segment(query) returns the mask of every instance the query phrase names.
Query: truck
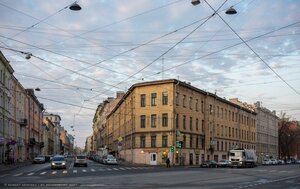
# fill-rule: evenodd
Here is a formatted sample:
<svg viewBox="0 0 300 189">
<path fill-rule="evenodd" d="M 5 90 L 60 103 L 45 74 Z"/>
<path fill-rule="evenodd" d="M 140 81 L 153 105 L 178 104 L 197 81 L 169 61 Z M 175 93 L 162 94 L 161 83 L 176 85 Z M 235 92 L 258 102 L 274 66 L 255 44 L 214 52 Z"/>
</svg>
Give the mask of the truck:
<svg viewBox="0 0 300 189">
<path fill-rule="evenodd" d="M 234 149 L 229 151 L 229 160 L 230 166 L 231 168 L 235 167 L 252 168 L 256 166 L 257 161 L 257 157 L 255 151 L 256 150 L 249 149 L 237 148 L 239 149 Z"/>
</svg>

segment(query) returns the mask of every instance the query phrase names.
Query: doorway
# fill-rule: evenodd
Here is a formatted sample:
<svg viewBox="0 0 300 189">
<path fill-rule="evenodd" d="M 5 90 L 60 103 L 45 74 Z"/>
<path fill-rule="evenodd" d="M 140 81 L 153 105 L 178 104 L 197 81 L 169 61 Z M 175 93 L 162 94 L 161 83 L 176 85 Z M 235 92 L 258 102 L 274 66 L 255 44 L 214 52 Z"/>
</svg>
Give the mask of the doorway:
<svg viewBox="0 0 300 189">
<path fill-rule="evenodd" d="M 157 165 L 157 153 L 150 153 L 150 165 Z"/>
</svg>

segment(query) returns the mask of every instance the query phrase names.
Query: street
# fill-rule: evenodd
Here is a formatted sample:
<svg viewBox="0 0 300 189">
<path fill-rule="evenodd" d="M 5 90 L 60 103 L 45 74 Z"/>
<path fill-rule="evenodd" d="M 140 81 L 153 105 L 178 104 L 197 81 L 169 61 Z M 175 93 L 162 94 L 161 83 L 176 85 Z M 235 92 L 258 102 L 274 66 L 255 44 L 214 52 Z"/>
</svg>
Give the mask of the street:
<svg viewBox="0 0 300 189">
<path fill-rule="evenodd" d="M 1 187 L 12 188 L 22 187 L 39 188 L 51 188 L 68 187 L 89 188 L 93 187 L 110 188 L 214 188 L 233 188 L 237 189 L 248 188 L 300 188 L 299 164 L 287 165 L 261 166 L 254 168 L 245 169 L 235 168 L 200 168 L 195 166 L 191 167 L 173 167 L 169 168 L 163 167 L 139 166 L 135 165 L 104 165 L 88 160 L 88 167 L 74 167 L 72 161 L 69 161 L 67 169 L 55 170 L 50 170 L 50 163 L 40 164 L 34 164 L 13 170 L 0 173 L 0 181 Z"/>
</svg>

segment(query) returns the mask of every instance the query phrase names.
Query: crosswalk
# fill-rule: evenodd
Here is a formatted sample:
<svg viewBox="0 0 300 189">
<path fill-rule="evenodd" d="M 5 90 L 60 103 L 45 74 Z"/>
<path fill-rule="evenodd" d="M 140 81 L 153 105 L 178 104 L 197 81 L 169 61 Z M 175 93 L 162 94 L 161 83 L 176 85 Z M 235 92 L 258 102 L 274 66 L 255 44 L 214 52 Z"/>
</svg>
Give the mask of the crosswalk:
<svg viewBox="0 0 300 189">
<path fill-rule="evenodd" d="M 151 169 L 154 167 L 115 167 L 111 168 L 102 168 L 78 169 L 60 170 L 50 170 L 39 172 L 41 171 L 33 172 L 19 173 L 11 175 L 5 175 L 8 176 L 18 177 L 21 176 L 32 176 L 55 175 L 59 175 L 70 174 L 87 173 L 101 171 L 99 172 L 106 171 L 121 171 L 134 170 Z"/>
</svg>

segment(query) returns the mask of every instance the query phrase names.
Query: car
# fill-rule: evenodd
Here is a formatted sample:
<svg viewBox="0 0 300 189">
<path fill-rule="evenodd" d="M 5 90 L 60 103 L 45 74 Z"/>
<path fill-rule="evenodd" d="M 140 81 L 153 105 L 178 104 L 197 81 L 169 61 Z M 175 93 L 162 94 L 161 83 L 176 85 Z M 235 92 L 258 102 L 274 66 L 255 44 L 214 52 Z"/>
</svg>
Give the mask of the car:
<svg viewBox="0 0 300 189">
<path fill-rule="evenodd" d="M 66 169 L 66 161 L 64 157 L 65 156 L 54 156 L 51 161 L 51 169 L 62 168 L 62 169 Z"/>
<path fill-rule="evenodd" d="M 262 161 L 262 165 L 271 165 L 272 164 L 271 160 L 267 159 L 265 159 Z"/>
<path fill-rule="evenodd" d="M 219 167 L 229 167 L 230 165 L 230 164 L 229 160 L 223 159 L 221 160 L 217 163 L 218 168 Z"/>
<path fill-rule="evenodd" d="M 274 159 L 269 160 L 271 161 L 271 165 L 277 165 L 278 163 L 279 162 L 275 159 Z"/>
<path fill-rule="evenodd" d="M 286 160 L 286 164 L 292 164 L 292 160 L 288 159 Z"/>
<path fill-rule="evenodd" d="M 45 158 L 45 162 L 51 162 L 51 161 L 53 157 L 52 155 L 46 155 Z"/>
<path fill-rule="evenodd" d="M 200 166 L 200 167 L 205 168 L 205 167 L 210 168 L 217 168 L 218 166 L 216 161 L 212 160 L 207 160 L 203 162 L 202 162 Z"/>
<path fill-rule="evenodd" d="M 46 161 L 45 160 L 45 156 L 43 155 L 38 155 L 34 157 L 33 162 L 34 163 L 45 163 Z"/>
<path fill-rule="evenodd" d="M 78 155 L 73 158 L 75 158 L 74 161 L 74 167 L 79 166 L 77 165 L 82 165 L 86 167 L 87 167 L 88 163 L 87 162 L 87 157 L 84 155 Z"/>
<path fill-rule="evenodd" d="M 107 155 L 102 157 L 103 164 L 118 164 L 116 158 L 112 155 Z"/>
<path fill-rule="evenodd" d="M 279 159 L 278 162 L 279 165 L 281 165 L 285 164 L 284 160 Z"/>
</svg>

